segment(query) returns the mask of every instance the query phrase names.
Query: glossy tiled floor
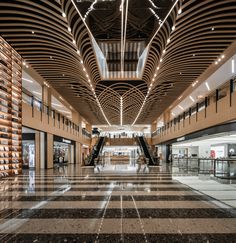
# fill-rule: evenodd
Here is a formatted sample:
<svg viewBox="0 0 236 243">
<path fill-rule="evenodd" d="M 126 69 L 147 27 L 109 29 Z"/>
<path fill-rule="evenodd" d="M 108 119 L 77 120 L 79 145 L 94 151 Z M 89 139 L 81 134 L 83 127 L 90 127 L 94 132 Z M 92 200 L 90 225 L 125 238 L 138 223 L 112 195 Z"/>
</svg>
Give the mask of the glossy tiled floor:
<svg viewBox="0 0 236 243">
<path fill-rule="evenodd" d="M 151 169 L 149 173 L 141 174 L 132 173 L 114 174 L 107 173 L 103 174 L 93 173 L 92 169 L 81 169 L 73 167 L 66 168 L 59 171 L 49 171 L 45 173 L 36 174 L 32 171 L 26 172 L 24 175 L 6 179 L 1 179 L 1 205 L 0 242 L 140 242 L 236 242 L 236 213 L 235 209 L 220 203 L 212 198 L 204 195 L 173 179 L 171 174 L 166 167 Z"/>
</svg>

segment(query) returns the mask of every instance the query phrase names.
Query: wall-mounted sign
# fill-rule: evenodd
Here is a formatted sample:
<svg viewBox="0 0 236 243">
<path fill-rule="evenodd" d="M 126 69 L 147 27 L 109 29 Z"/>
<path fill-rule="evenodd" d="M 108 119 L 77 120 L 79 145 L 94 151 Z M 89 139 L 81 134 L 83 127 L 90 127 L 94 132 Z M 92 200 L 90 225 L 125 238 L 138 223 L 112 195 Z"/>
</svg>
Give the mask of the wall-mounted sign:
<svg viewBox="0 0 236 243">
<path fill-rule="evenodd" d="M 177 137 L 177 142 L 184 141 L 185 140 L 185 136 L 182 137 L 178 138 Z"/>
<path fill-rule="evenodd" d="M 63 142 L 69 144 L 71 144 L 71 141 L 63 138 L 62 141 Z"/>
</svg>

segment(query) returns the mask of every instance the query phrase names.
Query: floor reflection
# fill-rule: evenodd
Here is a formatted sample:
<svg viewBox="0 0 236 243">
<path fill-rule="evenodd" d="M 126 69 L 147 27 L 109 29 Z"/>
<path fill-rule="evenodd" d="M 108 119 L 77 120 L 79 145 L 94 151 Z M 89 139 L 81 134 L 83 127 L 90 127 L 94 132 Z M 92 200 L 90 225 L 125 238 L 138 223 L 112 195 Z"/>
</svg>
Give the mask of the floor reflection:
<svg viewBox="0 0 236 243">
<path fill-rule="evenodd" d="M 67 166 L 45 171 L 36 172 L 32 170 L 24 171 L 23 175 L 2 179 L 0 187 L 1 209 L 0 242 L 125 242 L 211 242 L 234 242 L 236 234 L 236 216 L 235 209 L 208 196 L 190 188 L 186 181 L 180 183 L 174 172 L 173 176 L 171 167 L 167 164 L 157 167 L 149 167 L 148 173 L 122 173 L 118 170 L 95 173 L 93 168 L 80 168 L 76 166 Z"/>
</svg>

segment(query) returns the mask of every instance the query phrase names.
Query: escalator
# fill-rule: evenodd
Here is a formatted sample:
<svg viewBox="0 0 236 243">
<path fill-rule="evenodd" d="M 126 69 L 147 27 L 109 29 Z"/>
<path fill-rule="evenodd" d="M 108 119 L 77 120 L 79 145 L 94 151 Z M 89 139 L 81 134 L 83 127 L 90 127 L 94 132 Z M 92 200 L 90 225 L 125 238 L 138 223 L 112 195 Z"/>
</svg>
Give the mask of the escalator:
<svg viewBox="0 0 236 243">
<path fill-rule="evenodd" d="M 143 153 L 148 160 L 149 158 L 149 165 L 156 165 L 156 163 L 154 161 L 153 157 L 150 152 L 148 146 L 148 145 L 144 137 L 142 136 L 138 136 L 137 139 L 140 147 Z"/>
<path fill-rule="evenodd" d="M 99 138 L 96 144 L 93 149 L 90 157 L 89 162 L 87 165 L 91 166 L 95 165 L 94 164 L 95 159 L 99 157 L 99 155 L 101 152 L 103 148 L 105 141 L 105 137 L 99 137 Z"/>
</svg>

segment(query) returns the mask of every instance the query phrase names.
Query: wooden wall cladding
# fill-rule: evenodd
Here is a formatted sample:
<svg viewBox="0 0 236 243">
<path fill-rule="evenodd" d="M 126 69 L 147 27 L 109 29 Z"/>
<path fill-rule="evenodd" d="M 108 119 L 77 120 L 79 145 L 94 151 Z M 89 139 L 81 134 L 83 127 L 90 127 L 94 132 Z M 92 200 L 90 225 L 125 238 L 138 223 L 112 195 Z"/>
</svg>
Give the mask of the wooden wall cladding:
<svg viewBox="0 0 236 243">
<path fill-rule="evenodd" d="M 0 37 L 0 105 L 0 177 L 19 174 L 22 170 L 22 61 L 21 57 L 4 39 Z"/>
</svg>

